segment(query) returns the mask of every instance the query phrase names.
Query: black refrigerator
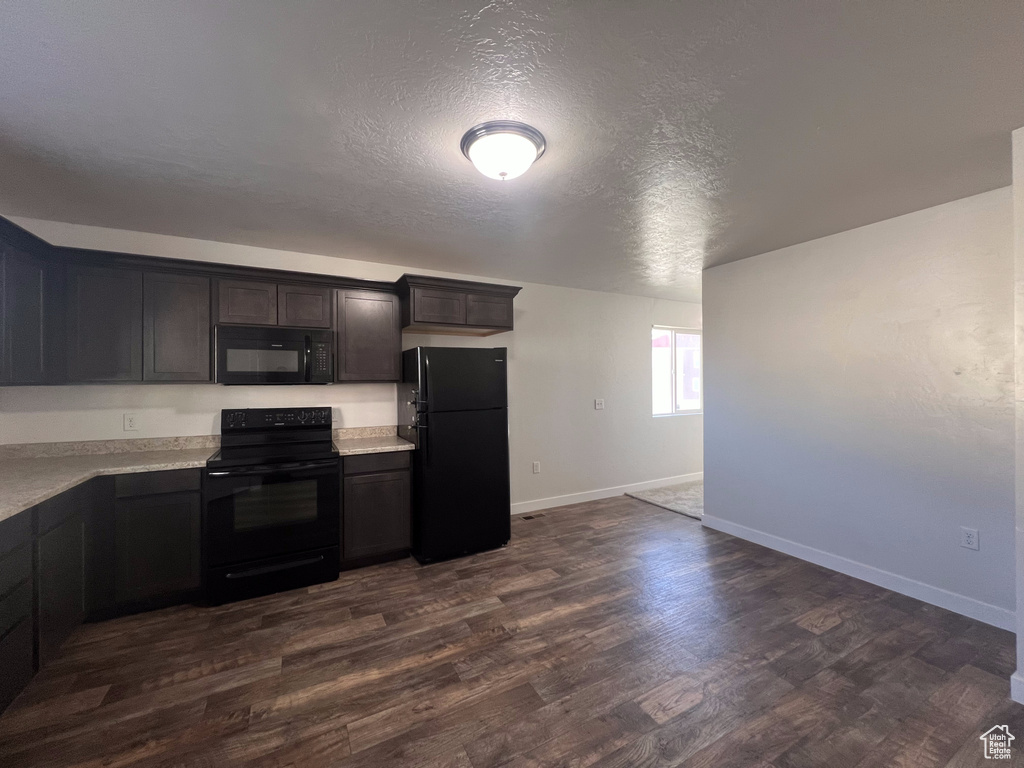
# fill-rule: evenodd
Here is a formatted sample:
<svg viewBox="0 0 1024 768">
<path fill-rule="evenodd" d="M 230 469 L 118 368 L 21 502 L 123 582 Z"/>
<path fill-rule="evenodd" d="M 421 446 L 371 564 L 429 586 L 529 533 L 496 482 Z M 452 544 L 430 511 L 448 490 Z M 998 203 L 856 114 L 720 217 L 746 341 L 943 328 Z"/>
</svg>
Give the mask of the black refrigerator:
<svg viewBox="0 0 1024 768">
<path fill-rule="evenodd" d="M 403 383 L 399 388 L 399 435 L 417 445 L 413 455 L 413 554 L 421 564 L 502 547 L 510 541 L 510 488 L 507 401 L 507 349 L 419 347 L 403 352 Z"/>
</svg>

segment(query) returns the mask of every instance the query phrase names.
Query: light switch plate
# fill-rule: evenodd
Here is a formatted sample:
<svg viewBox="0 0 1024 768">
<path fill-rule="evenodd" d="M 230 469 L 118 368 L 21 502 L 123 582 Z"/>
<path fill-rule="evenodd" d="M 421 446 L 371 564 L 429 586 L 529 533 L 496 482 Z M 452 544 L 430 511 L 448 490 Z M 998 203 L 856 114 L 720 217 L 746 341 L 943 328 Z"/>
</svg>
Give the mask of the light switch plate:
<svg viewBox="0 0 1024 768">
<path fill-rule="evenodd" d="M 604 399 L 594 399 L 594 408 L 597 410 L 603 410 L 605 407 L 605 403 Z"/>
<path fill-rule="evenodd" d="M 534 474 L 539 474 L 541 470 L 540 467 L 540 462 L 538 461 L 534 461 L 532 465 L 532 470 Z"/>
</svg>

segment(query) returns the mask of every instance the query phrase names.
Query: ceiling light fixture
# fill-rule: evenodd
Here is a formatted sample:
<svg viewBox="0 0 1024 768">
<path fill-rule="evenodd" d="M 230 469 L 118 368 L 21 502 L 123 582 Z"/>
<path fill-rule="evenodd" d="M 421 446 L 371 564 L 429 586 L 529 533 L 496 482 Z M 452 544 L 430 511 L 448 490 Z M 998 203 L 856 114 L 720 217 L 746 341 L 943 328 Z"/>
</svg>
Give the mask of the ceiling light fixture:
<svg viewBox="0 0 1024 768">
<path fill-rule="evenodd" d="M 526 172 L 536 160 L 542 156 L 546 147 L 544 136 L 536 129 L 524 123 L 513 121 L 488 121 L 468 130 L 461 140 L 461 151 L 483 175 L 496 180 L 508 180 L 516 178 Z"/>
</svg>

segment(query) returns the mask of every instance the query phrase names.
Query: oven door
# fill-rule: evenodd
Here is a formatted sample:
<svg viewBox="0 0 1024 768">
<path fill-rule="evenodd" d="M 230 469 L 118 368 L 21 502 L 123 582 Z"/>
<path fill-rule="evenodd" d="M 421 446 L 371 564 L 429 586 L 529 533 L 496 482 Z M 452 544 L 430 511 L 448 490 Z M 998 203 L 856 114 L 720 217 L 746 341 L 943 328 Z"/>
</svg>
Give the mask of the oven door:
<svg viewBox="0 0 1024 768">
<path fill-rule="evenodd" d="M 228 565 L 336 545 L 339 541 L 340 515 L 339 465 L 336 459 L 300 463 L 208 470 L 205 488 L 205 538 L 208 565 L 213 566 Z"/>
<path fill-rule="evenodd" d="M 310 380 L 311 345 L 310 338 L 304 334 L 274 329 L 253 332 L 248 329 L 218 328 L 217 341 L 217 382 L 224 384 L 293 384 L 306 383 Z"/>
</svg>

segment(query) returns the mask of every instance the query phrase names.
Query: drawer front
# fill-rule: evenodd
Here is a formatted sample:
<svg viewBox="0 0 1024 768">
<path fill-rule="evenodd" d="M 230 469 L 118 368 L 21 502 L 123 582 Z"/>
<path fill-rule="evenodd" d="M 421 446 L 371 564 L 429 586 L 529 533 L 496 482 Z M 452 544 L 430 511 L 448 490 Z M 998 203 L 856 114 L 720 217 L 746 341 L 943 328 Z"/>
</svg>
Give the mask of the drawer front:
<svg viewBox="0 0 1024 768">
<path fill-rule="evenodd" d="M 0 559 L 0 596 L 6 595 L 20 582 L 27 580 L 31 576 L 32 568 L 32 547 L 27 543 Z"/>
<path fill-rule="evenodd" d="M 8 594 L 0 598 L 0 638 L 6 634 L 21 621 L 31 616 L 32 606 L 32 580 L 26 580 Z"/>
<path fill-rule="evenodd" d="M 18 513 L 0 522 L 0 557 L 2 557 L 27 543 L 31 542 L 33 532 L 32 521 L 34 512 L 30 509 Z"/>
<path fill-rule="evenodd" d="M 413 315 L 412 320 L 416 323 L 438 323 L 462 325 L 466 325 L 466 294 L 454 291 L 419 288 L 412 288 Z"/>
<path fill-rule="evenodd" d="M 21 622 L 0 639 L 0 713 L 16 697 L 30 680 L 34 673 L 33 650 L 33 623 L 29 618 Z"/>
<path fill-rule="evenodd" d="M 343 470 L 345 475 L 406 469 L 410 466 L 410 451 L 396 452 L 356 455 L 343 457 Z"/>
<path fill-rule="evenodd" d="M 191 469 L 144 472 L 115 476 L 115 498 L 122 498 L 189 491 L 199 491 L 201 482 L 201 469 Z"/>
<path fill-rule="evenodd" d="M 467 324 L 492 328 L 513 328 L 513 303 L 511 298 L 481 294 L 468 294 L 466 299 L 467 315 Z"/>
</svg>

